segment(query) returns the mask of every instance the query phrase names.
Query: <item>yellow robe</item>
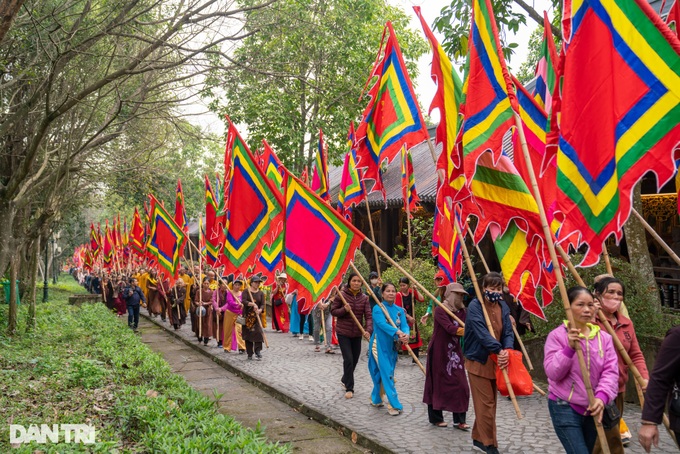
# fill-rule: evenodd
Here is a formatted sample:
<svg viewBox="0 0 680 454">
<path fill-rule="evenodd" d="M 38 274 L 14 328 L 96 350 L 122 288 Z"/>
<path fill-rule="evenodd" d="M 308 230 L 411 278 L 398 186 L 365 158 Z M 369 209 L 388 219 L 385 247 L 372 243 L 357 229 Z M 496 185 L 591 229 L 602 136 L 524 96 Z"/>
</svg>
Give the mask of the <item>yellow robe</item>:
<svg viewBox="0 0 680 454">
<path fill-rule="evenodd" d="M 190 290 L 192 286 L 194 283 L 194 279 L 188 275 L 186 274 L 185 274 L 179 277 L 185 282 L 187 291 L 186 292 L 186 296 L 184 302 L 185 309 L 188 314 L 191 305 Z"/>
</svg>

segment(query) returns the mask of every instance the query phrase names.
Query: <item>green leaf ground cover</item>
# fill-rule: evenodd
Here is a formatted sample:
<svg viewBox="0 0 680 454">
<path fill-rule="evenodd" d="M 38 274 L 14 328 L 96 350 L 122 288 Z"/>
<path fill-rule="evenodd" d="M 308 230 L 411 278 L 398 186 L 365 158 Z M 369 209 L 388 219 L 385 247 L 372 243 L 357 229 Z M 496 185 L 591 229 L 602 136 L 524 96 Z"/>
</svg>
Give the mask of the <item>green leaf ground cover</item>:
<svg viewBox="0 0 680 454">
<path fill-rule="evenodd" d="M 7 323 L 7 305 L 0 305 L 0 323 L 3 333 L 0 337 L 0 421 L 6 421 L 0 427 L 0 452 L 9 452 L 9 424 L 92 424 L 97 432 L 96 445 L 66 444 L 62 433 L 59 444 L 35 444 L 23 445 L 13 452 L 133 452 L 178 452 L 213 453 L 222 452 L 263 453 L 288 453 L 289 446 L 267 443 L 260 431 L 245 428 L 231 418 L 217 412 L 213 402 L 190 387 L 182 377 L 173 373 L 165 361 L 141 342 L 140 338 L 102 304 L 85 304 L 81 307 L 67 305 L 67 299 L 74 289 L 71 277 L 65 275 L 50 290 L 50 302 L 37 304 L 37 328 L 34 334 L 22 334 L 14 338 L 4 337 L 4 329 Z M 20 320 L 24 321 L 27 308 L 21 304 Z"/>
</svg>

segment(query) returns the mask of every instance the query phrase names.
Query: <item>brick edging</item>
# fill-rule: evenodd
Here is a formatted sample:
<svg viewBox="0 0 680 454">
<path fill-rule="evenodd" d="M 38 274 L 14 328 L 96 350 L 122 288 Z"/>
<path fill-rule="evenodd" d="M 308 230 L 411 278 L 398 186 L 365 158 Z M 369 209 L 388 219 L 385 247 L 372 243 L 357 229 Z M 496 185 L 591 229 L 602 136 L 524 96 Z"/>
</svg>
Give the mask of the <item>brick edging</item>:
<svg viewBox="0 0 680 454">
<path fill-rule="evenodd" d="M 214 355 L 208 351 L 165 326 L 160 322 L 144 314 L 139 315 L 180 340 L 188 346 L 207 357 L 231 373 L 241 378 L 269 394 L 278 400 L 288 405 L 297 411 L 313 419 L 318 422 L 331 428 L 340 434 L 351 440 L 355 443 L 376 453 L 391 453 L 394 452 L 378 442 L 355 431 L 351 428 L 328 416 L 315 409 L 308 406 L 303 402 L 295 398 L 267 383 L 234 366 L 227 361 Z M 352 433 L 356 433 L 356 441 L 352 440 Z"/>
</svg>

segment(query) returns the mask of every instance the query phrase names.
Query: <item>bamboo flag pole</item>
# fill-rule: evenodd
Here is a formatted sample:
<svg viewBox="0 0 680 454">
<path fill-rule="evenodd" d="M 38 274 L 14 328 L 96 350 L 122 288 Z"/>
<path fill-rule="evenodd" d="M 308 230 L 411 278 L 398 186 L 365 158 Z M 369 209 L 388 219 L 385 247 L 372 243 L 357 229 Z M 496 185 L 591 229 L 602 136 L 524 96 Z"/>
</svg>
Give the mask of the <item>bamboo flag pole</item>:
<svg viewBox="0 0 680 454">
<path fill-rule="evenodd" d="M 668 245 L 654 230 L 641 215 L 635 208 L 631 208 L 631 213 L 636 216 L 639 221 L 640 221 L 647 231 L 678 265 L 680 265 L 680 258 Z"/>
<path fill-rule="evenodd" d="M 322 330 L 324 339 L 324 343 L 327 343 L 328 347 L 329 349 L 331 345 L 331 343 L 329 339 L 328 340 L 327 334 L 325 320 L 325 316 L 323 308 L 320 308 L 321 322 L 322 326 Z"/>
<path fill-rule="evenodd" d="M 397 328 L 396 325 L 387 311 L 385 307 L 375 294 L 372 289 L 368 284 L 355 266 L 353 262 L 350 262 L 350 265 L 359 276 L 365 286 L 376 303 L 381 309 L 387 321 L 392 327 Z M 415 362 L 419 367 L 422 372 L 426 375 L 426 372 L 424 367 L 407 342 L 405 346 L 409 354 Z"/>
<path fill-rule="evenodd" d="M 199 299 L 200 307 L 203 307 L 202 294 L 202 282 L 201 278 L 202 272 L 202 257 L 199 257 L 199 272 L 198 281 Z M 198 322 L 199 342 L 202 335 L 202 311 L 198 311 Z"/>
<path fill-rule="evenodd" d="M 641 388 L 644 380 L 639 371 L 632 361 L 608 320 L 603 312 L 599 309 L 598 316 L 608 333 L 612 337 L 615 347 L 630 370 L 633 375 L 636 385 L 636 389 L 641 407 L 644 407 L 644 395 Z M 567 266 L 570 272 L 580 286 L 585 287 L 585 284 L 571 261 L 569 257 L 561 246 L 557 245 L 557 249 L 562 259 Z M 663 423 L 671 437 L 675 441 L 675 433 L 670 429 L 670 425 L 668 417 L 664 411 L 663 419 Z"/>
<path fill-rule="evenodd" d="M 534 371 L 533 365 L 522 340 L 518 332 L 515 324 L 512 324 L 512 327 L 515 338 L 517 339 L 521 350 L 526 361 L 530 371 Z M 488 274 L 490 270 L 487 263 L 484 259 L 478 244 L 475 245 L 478 254 L 479 254 L 485 269 Z M 547 394 L 532 381 L 533 388 L 543 396 Z"/>
<path fill-rule="evenodd" d="M 575 327 L 574 319 L 572 314 L 567 292 L 559 262 L 556 253 L 553 238 L 549 226 L 543 204 L 541 194 L 539 190 L 530 155 L 528 149 L 521 119 L 518 113 L 514 111 L 514 115 L 522 152 L 525 159 L 534 197 L 537 204 L 544 235 L 548 248 L 553 266 L 553 270 L 559 287 L 562 300 L 568 321 L 570 327 Z M 588 397 L 589 404 L 592 405 L 595 399 L 590 378 L 590 374 L 585 362 L 583 352 L 581 348 L 577 348 L 576 352 L 580 369 Z M 604 429 L 601 423 L 595 420 L 596 428 L 601 447 L 604 454 L 610 454 Z"/>
<path fill-rule="evenodd" d="M 405 196 L 404 202 L 407 220 L 407 234 L 409 258 L 409 269 L 413 271 L 412 237 L 411 230 L 411 220 L 410 202 L 409 198 L 410 194 L 410 181 L 408 156 L 404 146 L 401 151 L 402 163 L 406 177 L 406 188 L 402 191 Z M 415 300 L 412 306 L 413 308 L 415 305 Z"/>
<path fill-rule="evenodd" d="M 425 287 L 419 282 L 407 271 L 395 261 L 390 256 L 364 235 L 363 240 L 367 242 L 372 248 L 385 258 L 388 263 L 400 271 L 407 278 L 420 288 L 420 290 L 442 309 L 462 327 L 464 327 L 464 323 L 452 312 L 444 305 Z"/>
<path fill-rule="evenodd" d="M 365 202 L 369 224 L 370 232 L 372 241 L 375 243 L 375 237 L 371 213 L 369 205 L 368 194 L 366 194 Z M 376 268 L 379 278 L 381 278 L 381 269 L 378 254 L 374 249 L 374 257 L 376 265 Z"/>
<path fill-rule="evenodd" d="M 409 264 L 410 270 L 413 270 L 413 264 L 412 243 L 411 224 L 410 220 L 411 216 L 409 203 L 407 199 L 405 202 L 406 206 L 407 228 L 408 244 L 409 260 Z"/>
<path fill-rule="evenodd" d="M 495 338 L 495 333 L 491 323 L 491 321 L 483 301 L 483 297 L 473 269 L 470 257 L 462 233 L 461 228 L 456 217 L 454 215 L 454 227 L 460 243 L 465 261 L 478 299 L 481 306 L 490 335 Z M 515 396 L 506 368 L 502 368 L 501 371 L 505 382 L 518 419 L 522 419 L 523 417 Z"/>
<path fill-rule="evenodd" d="M 259 326 L 262 331 L 263 339 L 266 348 L 269 348 L 268 340 L 264 331 L 260 314 L 257 313 L 257 309 L 254 309 L 256 318 Z M 248 284 L 247 289 L 251 301 L 256 304 L 250 288 L 250 284 Z"/>
</svg>

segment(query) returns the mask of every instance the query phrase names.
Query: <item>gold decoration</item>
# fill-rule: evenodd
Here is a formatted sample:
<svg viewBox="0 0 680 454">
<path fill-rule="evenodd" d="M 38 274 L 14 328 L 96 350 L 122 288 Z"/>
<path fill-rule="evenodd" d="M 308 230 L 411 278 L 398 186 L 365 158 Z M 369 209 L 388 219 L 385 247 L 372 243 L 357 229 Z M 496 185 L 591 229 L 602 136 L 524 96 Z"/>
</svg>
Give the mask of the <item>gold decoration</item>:
<svg viewBox="0 0 680 454">
<path fill-rule="evenodd" d="M 669 234 L 674 226 L 678 225 L 678 221 L 677 194 L 649 194 L 641 196 L 643 209 L 642 215 L 655 227 L 656 232 Z"/>
</svg>

